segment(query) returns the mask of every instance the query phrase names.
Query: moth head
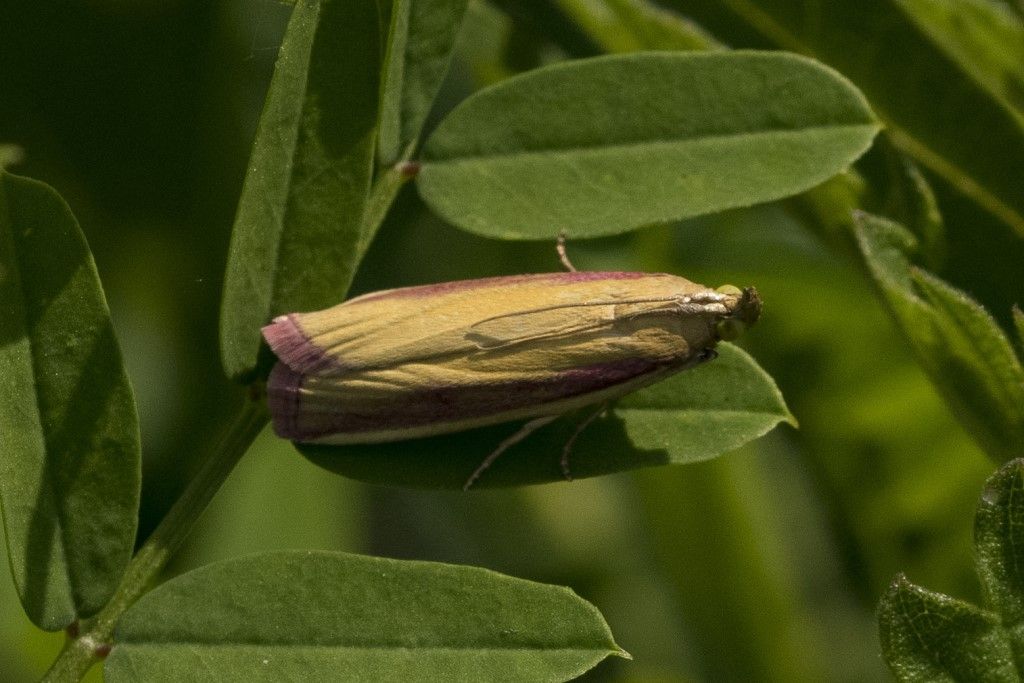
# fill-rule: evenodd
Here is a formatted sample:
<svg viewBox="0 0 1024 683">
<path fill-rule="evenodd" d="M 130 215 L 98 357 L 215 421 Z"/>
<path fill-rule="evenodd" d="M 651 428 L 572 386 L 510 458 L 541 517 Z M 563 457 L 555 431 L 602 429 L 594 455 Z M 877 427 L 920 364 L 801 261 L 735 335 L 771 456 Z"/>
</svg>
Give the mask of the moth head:
<svg viewBox="0 0 1024 683">
<path fill-rule="evenodd" d="M 717 289 L 716 291 L 727 296 L 727 307 L 730 312 L 716 323 L 716 333 L 719 338 L 726 341 L 730 341 L 739 337 L 747 327 L 754 324 L 759 318 L 762 307 L 761 299 L 755 288 L 749 287 L 742 290 L 732 285 L 726 285 Z"/>
</svg>

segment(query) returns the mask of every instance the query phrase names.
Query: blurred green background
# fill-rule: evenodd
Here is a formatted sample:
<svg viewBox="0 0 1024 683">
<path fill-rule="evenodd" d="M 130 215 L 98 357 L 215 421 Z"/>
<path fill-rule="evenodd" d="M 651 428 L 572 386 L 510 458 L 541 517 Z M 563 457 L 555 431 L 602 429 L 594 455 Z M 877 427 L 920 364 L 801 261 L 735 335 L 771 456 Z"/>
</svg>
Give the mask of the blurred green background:
<svg viewBox="0 0 1024 683">
<path fill-rule="evenodd" d="M 534 580 L 568 585 L 599 607 L 633 661 L 607 660 L 584 678 L 596 681 L 808 680 L 857 681 L 886 679 L 876 636 L 874 605 L 895 573 L 904 570 L 915 583 L 965 599 L 978 599 L 970 542 L 974 506 L 984 479 L 994 468 L 958 426 L 914 362 L 854 258 L 801 222 L 783 203 L 568 246 L 578 268 L 668 271 L 708 284 L 756 285 L 766 302 L 764 318 L 741 342 L 778 382 L 801 428 L 782 427 L 748 447 L 709 463 L 501 492 L 432 493 L 374 487 L 334 477 L 306 462 L 286 443 L 264 433 L 221 492 L 171 569 L 175 573 L 218 559 L 275 548 L 321 548 L 473 564 Z M 69 201 L 91 243 L 138 397 L 145 458 L 140 534 L 148 534 L 193 472 L 197 456 L 238 404 L 240 391 L 222 378 L 217 348 L 217 312 L 229 233 L 256 121 L 289 8 L 267 0 L 77 0 L 61 3 L 20 3 L 0 2 L 0 142 L 22 146 L 25 162 L 12 170 L 51 183 Z M 359 273 L 354 293 L 383 287 L 560 268 L 552 244 L 499 243 L 461 233 L 428 214 L 410 186 L 404 191 Z M 453 66 L 432 120 L 479 86 L 545 62 L 597 53 L 598 47 L 551 2 L 473 3 Z M 942 276 L 973 293 L 1004 323 L 1012 303 L 1024 300 L 1019 268 L 1024 252 L 1019 239 L 939 182 L 952 256 Z M 41 634 L 23 617 L 8 573 L 0 577 L 0 681 L 32 680 L 43 673 L 62 643 L 61 634 Z"/>
</svg>

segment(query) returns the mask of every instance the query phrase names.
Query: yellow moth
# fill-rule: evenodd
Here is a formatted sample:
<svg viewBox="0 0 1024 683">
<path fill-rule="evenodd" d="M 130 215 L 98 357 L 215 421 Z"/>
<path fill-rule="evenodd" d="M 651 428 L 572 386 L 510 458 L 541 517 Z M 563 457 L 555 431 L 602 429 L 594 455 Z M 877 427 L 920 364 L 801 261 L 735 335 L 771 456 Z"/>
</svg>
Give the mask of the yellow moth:
<svg viewBox="0 0 1024 683">
<path fill-rule="evenodd" d="M 268 379 L 268 398 L 276 434 L 298 442 L 332 444 L 377 443 L 448 433 L 515 420 L 535 419 L 536 426 L 577 408 L 610 400 L 712 358 L 717 341 L 732 338 L 758 318 L 762 306 L 756 290 L 727 286 L 714 290 L 674 275 L 627 272 L 564 272 L 478 279 L 388 290 L 367 294 L 322 311 L 279 316 L 262 333 L 279 360 Z"/>
</svg>

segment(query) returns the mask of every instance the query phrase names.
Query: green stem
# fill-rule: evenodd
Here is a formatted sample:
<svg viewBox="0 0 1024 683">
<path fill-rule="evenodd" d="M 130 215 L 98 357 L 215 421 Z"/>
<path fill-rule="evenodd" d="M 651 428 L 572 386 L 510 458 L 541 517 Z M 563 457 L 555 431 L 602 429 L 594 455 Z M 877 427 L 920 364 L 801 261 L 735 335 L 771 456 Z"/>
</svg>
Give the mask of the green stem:
<svg viewBox="0 0 1024 683">
<path fill-rule="evenodd" d="M 204 510 L 267 421 L 265 402 L 261 398 L 248 400 L 182 494 L 129 564 L 122 582 L 111 600 L 97 616 L 84 623 L 80 635 L 70 639 L 43 679 L 43 683 L 79 681 L 92 666 L 109 652 L 116 624 L 121 615 L 150 588 L 173 554 L 180 546 Z"/>
<path fill-rule="evenodd" d="M 147 541 L 130 562 L 121 585 L 111 600 L 97 616 L 84 623 L 80 634 L 70 639 L 43 679 L 42 683 L 79 681 L 94 664 L 105 656 L 113 642 L 113 633 L 118 619 L 133 603 L 147 591 L 189 532 L 214 495 L 267 421 L 265 403 L 260 399 L 247 401 L 242 411 L 218 443 L 214 451 Z M 413 162 L 402 161 L 387 169 L 374 183 L 363 220 L 363 230 L 358 250 L 360 257 L 364 254 L 402 186 L 415 175 L 418 166 Z"/>
</svg>

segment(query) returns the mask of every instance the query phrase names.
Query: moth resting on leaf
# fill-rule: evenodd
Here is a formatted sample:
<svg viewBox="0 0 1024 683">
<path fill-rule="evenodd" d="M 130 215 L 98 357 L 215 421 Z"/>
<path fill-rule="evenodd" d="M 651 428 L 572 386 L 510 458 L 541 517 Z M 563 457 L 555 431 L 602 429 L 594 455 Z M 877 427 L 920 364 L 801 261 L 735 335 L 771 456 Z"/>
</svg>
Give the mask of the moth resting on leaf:
<svg viewBox="0 0 1024 683">
<path fill-rule="evenodd" d="M 538 426 L 575 409 L 613 399 L 713 358 L 718 340 L 735 338 L 744 326 L 756 322 L 762 305 L 756 290 L 727 286 L 714 290 L 673 275 L 630 272 L 564 272 L 478 279 L 388 290 L 363 295 L 323 311 L 282 315 L 262 329 L 264 337 L 279 359 L 267 379 L 268 400 L 275 431 L 281 437 L 305 443 L 342 444 L 387 442 L 459 431 L 515 420 L 534 419 Z M 496 451 L 467 482 L 467 487 L 497 455 Z"/>
</svg>

